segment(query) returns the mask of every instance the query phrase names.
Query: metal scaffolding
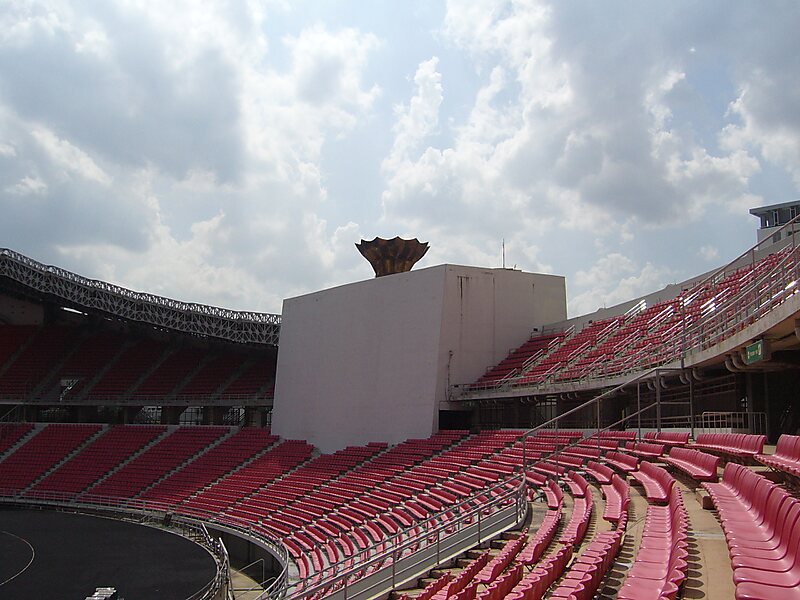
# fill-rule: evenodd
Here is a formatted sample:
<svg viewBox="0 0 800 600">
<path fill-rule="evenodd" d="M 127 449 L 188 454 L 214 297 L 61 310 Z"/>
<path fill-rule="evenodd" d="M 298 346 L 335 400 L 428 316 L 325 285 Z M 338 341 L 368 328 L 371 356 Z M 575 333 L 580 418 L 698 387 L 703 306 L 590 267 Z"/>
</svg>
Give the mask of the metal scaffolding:
<svg viewBox="0 0 800 600">
<path fill-rule="evenodd" d="M 145 293 L 137 292 L 105 282 L 86 278 L 58 267 L 45 265 L 9 249 L 0 249 L 0 276 L 14 281 L 40 294 L 52 297 L 66 306 L 93 312 L 98 311 L 123 319 L 148 324 L 158 328 L 196 335 L 216 338 L 238 343 L 271 345 L 278 346 L 281 316 L 273 314 L 231 310 L 194 303 L 188 303 Z"/>
</svg>

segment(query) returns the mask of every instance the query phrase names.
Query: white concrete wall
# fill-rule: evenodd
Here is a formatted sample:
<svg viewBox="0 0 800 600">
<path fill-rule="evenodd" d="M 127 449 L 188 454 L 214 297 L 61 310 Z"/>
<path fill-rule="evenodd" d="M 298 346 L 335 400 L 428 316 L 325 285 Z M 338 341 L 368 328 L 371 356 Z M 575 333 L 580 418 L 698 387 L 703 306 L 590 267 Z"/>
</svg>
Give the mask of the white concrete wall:
<svg viewBox="0 0 800 600">
<path fill-rule="evenodd" d="M 508 269 L 486 269 L 447 265 L 445 277 L 445 308 L 443 312 L 440 354 L 439 386 L 436 391 L 437 402 L 446 399 L 447 384 L 460 384 L 473 382 L 483 374 L 488 367 L 495 365 L 528 339 L 534 327 L 566 319 L 566 302 L 565 279 L 560 276 L 534 274 Z"/>
<path fill-rule="evenodd" d="M 349 445 L 378 441 L 395 443 L 411 437 L 427 437 L 438 429 L 438 405 L 445 398 L 448 384 L 472 381 L 527 338 L 533 325 L 566 319 L 565 285 L 562 277 L 524 273 L 518 271 L 444 265 L 355 283 L 284 301 L 272 424 L 272 431 L 285 438 L 306 439 L 327 453 Z"/>
</svg>

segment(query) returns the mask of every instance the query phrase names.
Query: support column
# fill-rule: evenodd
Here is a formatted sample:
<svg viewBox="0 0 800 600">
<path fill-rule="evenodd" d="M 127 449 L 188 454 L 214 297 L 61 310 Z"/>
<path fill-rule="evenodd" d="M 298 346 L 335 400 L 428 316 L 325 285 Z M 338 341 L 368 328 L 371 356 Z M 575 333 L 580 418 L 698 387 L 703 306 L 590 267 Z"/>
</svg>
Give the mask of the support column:
<svg viewBox="0 0 800 600">
<path fill-rule="evenodd" d="M 142 406 L 125 406 L 122 410 L 122 424 L 130 424 L 134 423 L 137 416 L 142 410 Z"/>
<path fill-rule="evenodd" d="M 180 406 L 163 406 L 161 413 L 161 424 L 168 425 L 178 425 L 181 414 L 186 410 L 186 407 Z"/>
<path fill-rule="evenodd" d="M 229 407 L 217 406 L 205 406 L 203 409 L 203 417 L 202 421 L 204 425 L 223 425 L 224 417 Z"/>
</svg>

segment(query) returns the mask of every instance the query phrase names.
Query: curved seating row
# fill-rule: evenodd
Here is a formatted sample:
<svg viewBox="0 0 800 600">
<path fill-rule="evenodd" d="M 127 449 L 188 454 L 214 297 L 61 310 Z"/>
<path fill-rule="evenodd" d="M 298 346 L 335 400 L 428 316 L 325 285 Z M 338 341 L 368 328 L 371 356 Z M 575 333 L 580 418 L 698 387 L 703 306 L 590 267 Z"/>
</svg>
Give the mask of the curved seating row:
<svg viewBox="0 0 800 600">
<path fill-rule="evenodd" d="M 473 581 L 476 574 L 487 564 L 490 557 L 489 552 L 484 552 L 481 556 L 475 559 L 457 575 L 431 597 L 435 600 L 443 600 L 454 597 L 469 586 L 473 586 L 472 598 L 474 598 L 474 591 L 478 587 Z"/>
<path fill-rule="evenodd" d="M 628 474 L 636 470 L 638 466 L 639 459 L 634 456 L 620 452 L 614 451 L 606 452 L 604 459 L 605 462 L 623 473 Z"/>
<path fill-rule="evenodd" d="M 665 444 L 652 442 L 626 442 L 623 448 L 625 453 L 634 455 L 641 459 L 648 459 L 659 458 L 664 454 L 665 448 Z"/>
<path fill-rule="evenodd" d="M 761 435 L 734 433 L 704 433 L 697 436 L 695 443 L 691 445 L 691 448 L 712 451 L 742 459 L 754 458 L 757 455 L 763 453 L 763 448 L 766 441 L 766 436 Z"/>
<path fill-rule="evenodd" d="M 476 595 L 476 599 L 481 600 L 503 600 L 519 582 L 522 578 L 523 572 L 523 566 L 520 564 L 516 564 L 498 578 L 488 583 L 486 589 Z"/>
<path fill-rule="evenodd" d="M 594 597 L 609 568 L 617 555 L 623 539 L 625 524 L 622 520 L 619 527 L 615 530 L 599 533 L 586 547 L 570 566 L 565 576 L 556 588 L 549 594 L 549 598 L 569 598 L 573 600 L 589 600 Z"/>
<path fill-rule="evenodd" d="M 575 496 L 573 502 L 573 510 L 569 521 L 559 536 L 558 541 L 563 544 L 574 546 L 580 545 L 587 531 L 593 508 L 591 489 L 588 485 L 586 485 L 581 496 Z"/>
<path fill-rule="evenodd" d="M 634 479 L 644 486 L 647 499 L 652 503 L 666 503 L 670 497 L 670 493 L 675 483 L 675 479 L 663 468 L 654 465 L 650 462 L 646 461 L 642 461 L 638 470 L 631 474 Z"/>
<path fill-rule="evenodd" d="M 698 481 L 711 481 L 716 482 L 718 478 L 717 470 L 720 462 L 720 458 L 697 450 L 678 447 L 672 447 L 668 456 L 661 458 L 664 462 L 681 471 Z"/>
<path fill-rule="evenodd" d="M 759 462 L 771 468 L 796 477 L 800 477 L 800 436 L 784 434 L 780 436 L 774 454 L 768 455 L 758 453 L 755 457 Z"/>
<path fill-rule="evenodd" d="M 601 488 L 606 501 L 604 510 L 603 519 L 610 522 L 615 523 L 619 522 L 627 513 L 627 508 L 630 501 L 630 490 L 627 482 L 618 475 L 614 474 L 611 479 L 611 483 L 607 485 L 602 485 Z"/>
<path fill-rule="evenodd" d="M 515 560 L 519 563 L 528 566 L 534 565 L 540 559 L 551 542 L 553 538 L 561 518 L 561 508 L 555 510 L 548 510 L 535 534 L 531 537 L 517 556 Z"/>
<path fill-rule="evenodd" d="M 709 492 L 716 507 L 730 553 L 737 600 L 789 600 L 800 597 L 800 501 L 775 484 L 744 466 L 732 463 L 727 463 L 720 483 L 704 483 L 703 487 Z"/>
<path fill-rule="evenodd" d="M 549 479 L 543 489 L 548 507 L 551 510 L 560 508 L 563 502 L 563 491 L 559 486 L 555 480 Z"/>
<path fill-rule="evenodd" d="M 645 519 L 641 542 L 633 564 L 617 596 L 618 600 L 671 600 L 675 598 L 681 584 L 686 577 L 687 567 L 687 536 L 688 518 L 678 486 L 673 486 L 667 506 L 649 506 Z"/>
<path fill-rule="evenodd" d="M 672 446 L 683 446 L 688 445 L 690 433 L 688 432 L 667 432 L 663 431 L 659 432 L 650 431 L 645 433 L 643 437 L 645 441 L 653 441 Z"/>
<path fill-rule="evenodd" d="M 555 552 L 547 557 L 523 577 L 517 585 L 505 596 L 506 600 L 541 600 L 558 577 L 560 577 L 572 556 L 572 545 L 563 545 Z"/>
<path fill-rule="evenodd" d="M 588 461 L 584 471 L 594 479 L 599 485 L 604 485 L 611 483 L 611 479 L 614 474 L 614 471 L 606 465 L 595 461 Z"/>
<path fill-rule="evenodd" d="M 475 576 L 474 580 L 480 583 L 487 584 L 494 581 L 500 573 L 508 567 L 526 544 L 527 540 L 527 529 L 515 539 L 508 542 L 501 551 L 484 566 Z"/>
</svg>

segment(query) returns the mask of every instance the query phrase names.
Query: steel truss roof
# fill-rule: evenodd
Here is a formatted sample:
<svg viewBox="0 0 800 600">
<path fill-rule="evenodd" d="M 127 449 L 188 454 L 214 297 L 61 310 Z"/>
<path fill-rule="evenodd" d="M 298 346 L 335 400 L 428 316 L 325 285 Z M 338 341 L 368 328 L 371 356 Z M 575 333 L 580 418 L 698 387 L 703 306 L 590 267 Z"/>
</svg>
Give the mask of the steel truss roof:
<svg viewBox="0 0 800 600">
<path fill-rule="evenodd" d="M 195 335 L 212 337 L 239 343 L 278 345 L 281 317 L 274 314 L 230 310 L 200 304 L 183 302 L 150 294 L 137 292 L 105 282 L 86 278 L 58 267 L 45 265 L 9 249 L 0 249 L 0 277 L 6 277 L 36 292 L 54 297 L 73 307 L 83 308 L 89 311 L 100 311 L 123 319 L 145 323 L 157 327 Z"/>
</svg>

